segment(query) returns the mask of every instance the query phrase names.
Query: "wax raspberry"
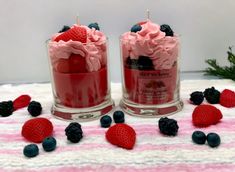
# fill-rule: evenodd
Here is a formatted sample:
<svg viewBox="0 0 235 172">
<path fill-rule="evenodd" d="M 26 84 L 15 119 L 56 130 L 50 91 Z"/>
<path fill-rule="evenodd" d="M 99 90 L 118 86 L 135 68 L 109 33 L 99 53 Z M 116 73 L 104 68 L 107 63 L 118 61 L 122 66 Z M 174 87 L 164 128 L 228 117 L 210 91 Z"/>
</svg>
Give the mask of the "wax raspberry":
<svg viewBox="0 0 235 172">
<path fill-rule="evenodd" d="M 130 126 L 126 124 L 120 123 L 119 123 L 115 125 L 109 128 L 109 129 L 106 133 L 106 138 L 111 144 L 127 149 L 133 149 L 134 146 L 136 141 L 136 133 L 134 129 Z"/>
<path fill-rule="evenodd" d="M 14 110 L 19 110 L 17 109 L 23 108 L 28 106 L 31 100 L 31 97 L 28 95 L 22 95 L 20 96 L 13 101 L 13 104 Z"/>
<path fill-rule="evenodd" d="M 192 117 L 193 124 L 198 127 L 206 127 L 211 125 L 216 124 L 221 120 L 223 116 L 220 110 L 215 107 L 211 105 L 200 105 L 196 107 L 193 112 Z"/>
<path fill-rule="evenodd" d="M 87 32 L 85 28 L 83 27 L 73 26 L 75 27 L 73 27 L 70 29 L 64 32 L 55 38 L 56 43 L 57 42 L 61 40 L 65 41 L 66 42 L 70 40 L 74 41 L 78 41 L 82 43 L 86 43 L 87 39 Z"/>
<path fill-rule="evenodd" d="M 230 107 L 235 107 L 235 92 L 231 90 L 227 89 L 225 89 L 225 91 L 224 89 L 220 95 L 220 104 L 225 107 L 232 108 Z"/>
<path fill-rule="evenodd" d="M 44 118 L 33 118 L 35 119 L 31 119 L 25 122 L 22 128 L 22 129 L 21 133 L 23 137 L 29 141 L 36 143 L 40 143 L 47 137 L 51 136 L 53 131 L 53 126 L 51 122 L 48 119 Z"/>
</svg>

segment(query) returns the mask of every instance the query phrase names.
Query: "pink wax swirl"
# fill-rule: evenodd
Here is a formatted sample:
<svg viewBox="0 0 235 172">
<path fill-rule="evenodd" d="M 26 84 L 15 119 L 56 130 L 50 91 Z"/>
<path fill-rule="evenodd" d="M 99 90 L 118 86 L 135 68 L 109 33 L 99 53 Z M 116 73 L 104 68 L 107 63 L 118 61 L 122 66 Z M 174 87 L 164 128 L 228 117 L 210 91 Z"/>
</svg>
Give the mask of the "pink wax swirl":
<svg viewBox="0 0 235 172">
<path fill-rule="evenodd" d="M 152 60 L 155 70 L 168 69 L 172 68 L 172 67 L 177 60 L 177 59 L 179 55 L 179 40 L 178 36 L 174 35 L 173 37 L 167 36 L 165 36 L 165 33 L 160 30 L 160 26 L 154 23 L 149 20 L 147 20 L 147 22 L 141 24 L 142 29 L 139 31 L 135 33 L 130 31 L 125 33 L 121 36 L 122 54 L 124 62 L 129 56 L 132 59 L 138 59 L 140 55 L 141 56 L 147 56 Z"/>
<path fill-rule="evenodd" d="M 107 62 L 107 58 L 106 37 L 103 33 L 93 28 L 91 30 L 89 27 L 85 26 L 79 26 L 75 24 L 71 27 L 82 27 L 86 29 L 87 33 L 87 41 L 86 43 L 82 43 L 78 41 L 76 41 L 70 40 L 66 42 L 62 40 L 61 40 L 57 42 L 54 39 L 62 33 L 56 33 L 56 34 L 52 36 L 51 40 L 49 43 L 49 53 L 51 58 L 52 64 L 52 65 L 56 63 L 59 59 L 69 59 L 72 53 L 73 54 L 77 54 L 85 58 L 87 71 L 91 72 L 100 70 L 102 66 L 106 66 Z"/>
</svg>

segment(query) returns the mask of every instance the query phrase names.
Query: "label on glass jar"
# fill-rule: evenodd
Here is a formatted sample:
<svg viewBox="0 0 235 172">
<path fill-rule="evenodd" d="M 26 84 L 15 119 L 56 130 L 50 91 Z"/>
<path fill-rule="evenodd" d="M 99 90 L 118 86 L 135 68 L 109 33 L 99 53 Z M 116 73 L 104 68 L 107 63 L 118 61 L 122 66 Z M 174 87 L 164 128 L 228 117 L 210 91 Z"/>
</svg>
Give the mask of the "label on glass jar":
<svg viewBox="0 0 235 172">
<path fill-rule="evenodd" d="M 175 65 L 170 69 L 156 70 L 146 71 L 127 69 L 126 67 L 125 72 L 125 85 L 127 94 L 129 99 L 132 101 L 137 103 L 150 105 L 167 103 L 173 100 L 174 98 L 175 89 L 177 88 L 177 65 Z"/>
<path fill-rule="evenodd" d="M 176 83 L 176 76 L 177 74 L 173 67 L 172 69 L 166 70 L 146 71 L 140 72 L 139 75 L 138 79 L 137 96 L 140 102 L 145 103 L 156 104 L 160 104 L 168 102 L 172 100 L 174 96 L 174 90 Z"/>
</svg>

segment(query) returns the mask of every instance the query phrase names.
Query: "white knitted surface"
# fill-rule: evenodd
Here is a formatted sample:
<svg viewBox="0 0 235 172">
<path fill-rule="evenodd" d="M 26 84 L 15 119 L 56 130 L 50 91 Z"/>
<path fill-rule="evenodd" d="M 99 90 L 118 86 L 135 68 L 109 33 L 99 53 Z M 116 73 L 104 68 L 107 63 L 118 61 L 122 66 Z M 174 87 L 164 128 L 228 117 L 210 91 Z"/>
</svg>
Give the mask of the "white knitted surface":
<svg viewBox="0 0 235 172">
<path fill-rule="evenodd" d="M 54 126 L 54 136 L 57 140 L 58 145 L 56 150 L 50 153 L 44 152 L 40 143 L 38 145 L 41 153 L 36 157 L 31 159 L 24 157 L 22 152 L 25 145 L 30 144 L 21 135 L 21 128 L 25 121 L 31 118 L 26 108 L 14 112 L 12 116 L 4 118 L 0 118 L 0 171 L 83 171 L 100 171 L 104 172 L 109 171 L 169 171 L 204 171 L 208 172 L 213 171 L 235 171 L 235 108 L 225 108 L 218 104 L 214 105 L 221 110 L 223 114 L 223 119 L 219 124 L 205 128 L 199 129 L 206 133 L 213 132 L 217 132 L 221 137 L 221 145 L 217 148 L 211 148 L 207 145 L 196 145 L 192 143 L 191 136 L 192 132 L 196 130 L 191 121 L 191 115 L 195 106 L 188 103 L 188 99 L 191 92 L 199 90 L 204 91 L 204 89 L 212 86 L 221 91 L 226 88 L 235 90 L 235 82 L 228 80 L 187 80 L 181 82 L 181 98 L 184 103 L 184 107 L 182 111 L 170 117 L 177 120 L 180 128 L 177 137 L 167 137 L 160 134 L 157 124 L 158 119 L 154 118 L 142 118 L 126 115 L 126 123 L 130 125 L 136 130 L 137 136 L 137 141 L 133 150 L 126 150 L 109 144 L 105 139 L 105 133 L 107 129 L 101 128 L 98 120 L 90 122 L 81 123 L 84 134 L 82 141 L 77 144 L 72 144 L 67 141 L 64 131 L 69 122 L 56 119 L 51 115 L 50 110 L 52 103 L 52 93 L 50 84 L 32 84 L 12 86 L 13 85 L 4 85 L 0 86 L 0 101 L 9 100 L 13 100 L 21 94 L 29 94 L 33 99 L 42 103 L 44 113 L 40 116 L 50 119 Z M 112 96 L 116 104 L 115 110 L 119 109 L 118 104 L 121 97 L 121 84 L 112 84 Z"/>
</svg>

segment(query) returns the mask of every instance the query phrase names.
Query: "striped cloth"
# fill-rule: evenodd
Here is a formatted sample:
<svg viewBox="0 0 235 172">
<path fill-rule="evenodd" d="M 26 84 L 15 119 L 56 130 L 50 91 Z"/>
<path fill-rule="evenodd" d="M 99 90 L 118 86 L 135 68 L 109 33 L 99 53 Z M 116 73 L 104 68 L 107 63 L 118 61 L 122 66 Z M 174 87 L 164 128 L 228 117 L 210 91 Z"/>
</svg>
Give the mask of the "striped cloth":
<svg viewBox="0 0 235 172">
<path fill-rule="evenodd" d="M 189 94 L 194 91 L 199 90 L 203 90 L 208 87 L 213 86 L 220 90 L 227 88 L 235 90 L 235 82 L 228 80 L 191 80 L 181 82 L 181 96 L 185 105 L 183 110 L 171 117 L 177 120 L 180 128 L 177 137 L 167 137 L 160 134 L 157 125 L 158 119 L 149 119 L 133 117 L 126 115 L 126 123 L 132 126 L 136 130 L 137 136 L 137 141 L 133 150 L 127 150 L 113 146 L 105 140 L 105 133 L 107 129 L 104 129 L 99 126 L 99 121 L 95 121 L 82 123 L 82 127 L 84 132 L 84 137 L 80 143 L 76 144 L 69 143 L 66 139 L 64 130 L 69 122 L 59 120 L 54 118 L 50 113 L 50 108 L 52 104 L 52 94 L 50 84 L 31 84 L 14 86 L 10 85 L 4 85 L 0 86 L 0 101 L 7 100 L 12 100 L 22 94 L 27 94 L 31 95 L 33 100 L 41 102 L 43 109 L 43 113 L 40 117 L 45 117 L 51 120 L 54 125 L 54 135 L 58 142 L 58 147 L 54 152 L 48 153 L 43 151 L 41 144 L 38 144 L 41 153 L 37 157 L 29 159 L 25 157 L 22 152 L 25 145 L 30 144 L 21 135 L 21 128 L 25 121 L 31 118 L 26 108 L 14 112 L 12 116 L 5 118 L 0 118 L 0 171 L 25 171 L 23 172 L 34 171 L 52 172 L 59 171 L 67 172 L 74 171 L 93 171 L 112 172 L 123 171 L 140 172 L 144 171 L 155 172 L 173 172 L 180 171 L 185 172 L 189 171 L 192 172 L 196 171 L 211 172 L 235 171 L 235 108 L 228 109 L 218 105 L 214 105 L 222 111 L 224 116 L 221 123 L 201 130 L 207 133 L 212 132 L 218 133 L 221 137 L 222 142 L 219 148 L 211 148 L 207 145 L 196 145 L 192 143 L 191 136 L 192 132 L 196 130 L 191 121 L 191 116 L 194 106 L 188 103 Z M 121 97 L 121 84 L 112 84 L 112 95 L 117 105 Z"/>
</svg>

